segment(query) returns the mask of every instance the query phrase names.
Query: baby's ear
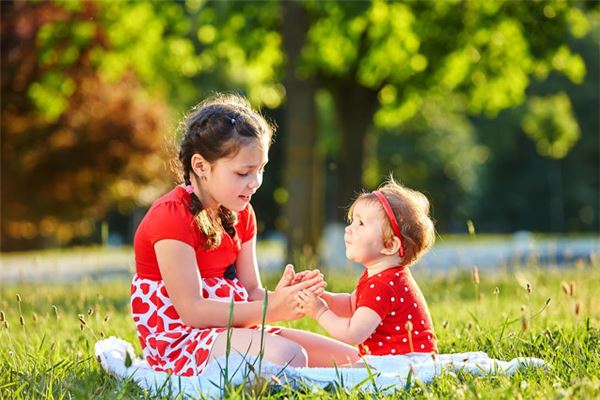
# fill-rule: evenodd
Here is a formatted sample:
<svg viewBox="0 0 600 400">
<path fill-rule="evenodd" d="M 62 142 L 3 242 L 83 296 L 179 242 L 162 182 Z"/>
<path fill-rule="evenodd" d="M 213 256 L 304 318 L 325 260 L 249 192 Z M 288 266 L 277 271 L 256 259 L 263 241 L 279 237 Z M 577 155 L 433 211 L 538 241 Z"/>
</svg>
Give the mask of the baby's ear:
<svg viewBox="0 0 600 400">
<path fill-rule="evenodd" d="M 382 254 L 387 255 L 393 255 L 399 252 L 401 244 L 400 240 L 397 236 L 393 236 L 393 238 L 384 242 L 384 246 L 381 251 Z"/>
</svg>

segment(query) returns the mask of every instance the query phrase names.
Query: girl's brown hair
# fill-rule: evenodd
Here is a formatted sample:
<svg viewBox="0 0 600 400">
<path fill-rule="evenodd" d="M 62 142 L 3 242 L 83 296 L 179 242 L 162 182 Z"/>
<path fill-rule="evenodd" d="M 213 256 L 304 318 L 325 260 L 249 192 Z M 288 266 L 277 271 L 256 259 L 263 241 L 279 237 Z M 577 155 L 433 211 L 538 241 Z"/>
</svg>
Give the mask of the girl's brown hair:
<svg viewBox="0 0 600 400">
<path fill-rule="evenodd" d="M 223 157 L 234 157 L 241 147 L 257 141 L 262 141 L 265 145 L 270 146 L 274 131 L 274 126 L 268 122 L 260 113 L 252 109 L 248 101 L 242 96 L 231 94 L 218 94 L 203 101 L 192 109 L 182 122 L 180 126 L 183 136 L 179 149 L 177 170 L 186 185 L 191 185 L 191 175 L 195 174 L 191 167 L 191 159 L 194 154 L 200 154 L 207 162 L 212 163 Z M 207 236 L 206 249 L 214 249 L 220 245 L 223 231 L 233 236 L 237 217 L 236 213 L 221 206 L 218 211 L 204 208 L 196 194 L 191 193 L 191 201 L 190 210 L 200 230 Z"/>
<path fill-rule="evenodd" d="M 403 264 L 407 266 L 413 264 L 431 248 L 435 240 L 435 233 L 434 224 L 430 216 L 430 205 L 426 196 L 419 192 L 400 185 L 391 177 L 378 188 L 389 202 L 401 232 L 401 238 L 405 253 L 403 259 Z M 367 201 L 375 203 L 381 207 L 381 211 L 385 218 L 383 229 L 383 239 L 386 246 L 393 239 L 394 233 L 390 222 L 378 198 L 371 192 L 359 194 L 347 213 L 350 220 L 355 205 L 361 201 Z"/>
</svg>

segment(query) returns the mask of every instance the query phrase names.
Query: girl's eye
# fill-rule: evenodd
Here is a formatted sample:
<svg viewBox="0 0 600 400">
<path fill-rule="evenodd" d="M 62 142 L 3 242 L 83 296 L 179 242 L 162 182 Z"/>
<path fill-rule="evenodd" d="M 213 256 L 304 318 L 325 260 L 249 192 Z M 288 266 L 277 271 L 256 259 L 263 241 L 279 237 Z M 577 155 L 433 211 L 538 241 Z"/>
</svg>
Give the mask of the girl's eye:
<svg viewBox="0 0 600 400">
<path fill-rule="evenodd" d="M 364 225 L 362 221 L 360 220 L 358 220 L 358 224 L 359 226 L 363 226 Z"/>
<path fill-rule="evenodd" d="M 249 176 L 248 175 L 248 173 L 239 173 L 238 171 L 237 175 L 243 177 Z"/>
</svg>

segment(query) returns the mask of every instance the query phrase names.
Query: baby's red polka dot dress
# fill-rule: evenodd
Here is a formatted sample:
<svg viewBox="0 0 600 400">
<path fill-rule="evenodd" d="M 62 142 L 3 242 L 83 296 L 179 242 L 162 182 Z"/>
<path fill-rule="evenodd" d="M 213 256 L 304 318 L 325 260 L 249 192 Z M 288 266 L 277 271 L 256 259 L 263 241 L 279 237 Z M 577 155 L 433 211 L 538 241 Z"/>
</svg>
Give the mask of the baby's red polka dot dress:
<svg viewBox="0 0 600 400">
<path fill-rule="evenodd" d="M 376 312 L 382 319 L 380 324 L 369 338 L 359 345 L 359 355 L 399 355 L 413 352 L 426 353 L 437 353 L 437 340 L 434 332 L 432 320 L 425 300 L 408 267 L 398 266 L 369 277 L 366 268 L 356 287 L 356 308 L 367 307 Z"/>
</svg>

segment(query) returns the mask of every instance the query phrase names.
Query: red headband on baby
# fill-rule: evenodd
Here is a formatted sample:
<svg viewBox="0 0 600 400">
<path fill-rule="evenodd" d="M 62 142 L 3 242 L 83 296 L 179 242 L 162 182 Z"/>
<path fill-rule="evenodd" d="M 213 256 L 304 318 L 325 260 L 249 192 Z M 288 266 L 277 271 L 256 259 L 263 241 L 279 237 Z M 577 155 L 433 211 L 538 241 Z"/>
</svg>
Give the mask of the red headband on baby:
<svg viewBox="0 0 600 400">
<path fill-rule="evenodd" d="M 399 253 L 400 257 L 404 257 L 404 249 L 402 237 L 396 218 L 388 201 L 386 197 L 379 191 L 377 190 L 372 192 L 379 200 L 384 209 L 385 212 L 390 222 L 395 235 L 399 238 L 400 242 L 400 248 Z"/>
</svg>

